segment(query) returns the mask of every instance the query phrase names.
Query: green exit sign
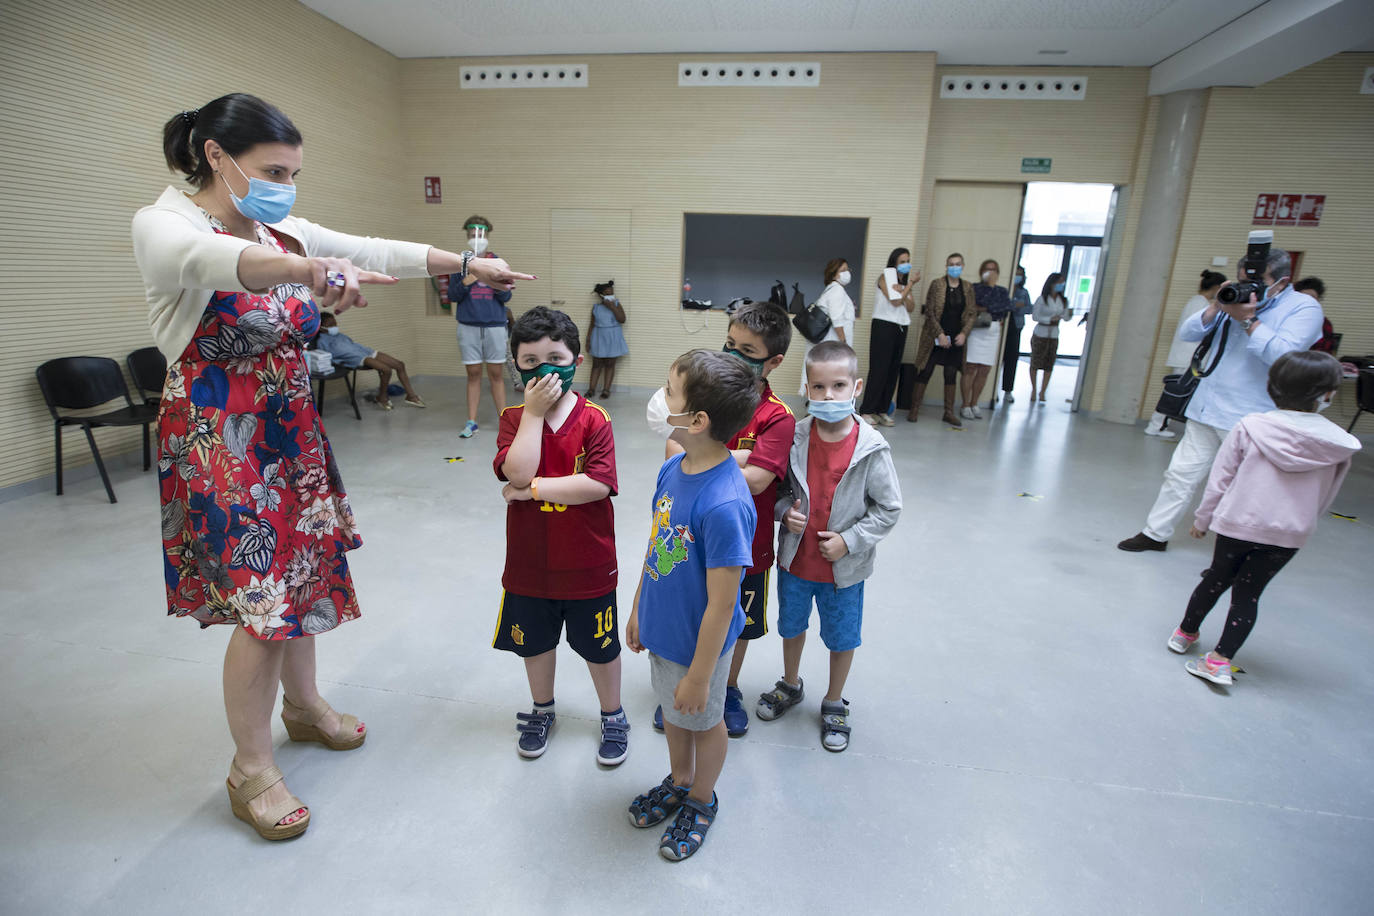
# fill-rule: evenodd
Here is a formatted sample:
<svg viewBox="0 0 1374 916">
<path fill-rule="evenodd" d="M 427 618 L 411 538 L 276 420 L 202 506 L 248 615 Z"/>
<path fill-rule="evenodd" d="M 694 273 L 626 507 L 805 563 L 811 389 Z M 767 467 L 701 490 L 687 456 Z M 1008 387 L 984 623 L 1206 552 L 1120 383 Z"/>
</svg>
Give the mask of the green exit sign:
<svg viewBox="0 0 1374 916">
<path fill-rule="evenodd" d="M 1023 158 L 1021 161 L 1021 173 L 1029 173 L 1048 174 L 1051 170 L 1052 158 L 1035 158 Z"/>
</svg>

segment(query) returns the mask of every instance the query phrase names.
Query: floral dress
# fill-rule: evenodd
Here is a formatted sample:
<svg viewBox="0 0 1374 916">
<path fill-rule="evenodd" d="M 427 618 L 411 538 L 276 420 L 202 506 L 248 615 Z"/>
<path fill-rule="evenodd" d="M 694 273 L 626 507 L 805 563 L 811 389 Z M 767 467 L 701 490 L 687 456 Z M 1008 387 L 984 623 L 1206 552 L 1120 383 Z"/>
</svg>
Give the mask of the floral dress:
<svg viewBox="0 0 1374 916">
<path fill-rule="evenodd" d="M 314 404 L 302 348 L 319 330 L 319 311 L 307 287 L 282 284 L 263 294 L 215 291 L 188 347 L 169 367 L 158 420 L 161 521 L 169 615 L 193 617 L 203 625 L 237 622 L 258 638 L 276 640 L 322 633 L 359 614 L 345 552 L 362 545 L 333 455 Z M 255 223 L 259 242 L 286 251 L 282 241 L 263 225 Z M 206 214 L 216 232 L 228 233 L 222 223 Z"/>
</svg>

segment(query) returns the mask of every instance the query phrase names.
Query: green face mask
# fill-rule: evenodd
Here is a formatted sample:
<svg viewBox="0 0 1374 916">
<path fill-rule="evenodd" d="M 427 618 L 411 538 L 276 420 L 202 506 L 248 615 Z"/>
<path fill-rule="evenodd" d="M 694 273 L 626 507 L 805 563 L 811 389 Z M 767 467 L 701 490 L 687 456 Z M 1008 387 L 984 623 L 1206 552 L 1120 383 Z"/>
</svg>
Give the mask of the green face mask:
<svg viewBox="0 0 1374 916">
<path fill-rule="evenodd" d="M 565 393 L 573 387 L 573 379 L 576 369 L 575 365 L 560 366 L 548 363 L 542 363 L 532 369 L 520 369 L 519 373 L 522 383 L 529 385 L 532 381 L 536 381 L 548 375 L 556 375 L 560 378 L 562 390 Z"/>
<path fill-rule="evenodd" d="M 767 361 L 766 359 L 757 359 L 747 356 L 738 350 L 725 346 L 721 349 L 727 353 L 736 357 L 746 363 L 756 376 L 761 376 Z"/>
</svg>

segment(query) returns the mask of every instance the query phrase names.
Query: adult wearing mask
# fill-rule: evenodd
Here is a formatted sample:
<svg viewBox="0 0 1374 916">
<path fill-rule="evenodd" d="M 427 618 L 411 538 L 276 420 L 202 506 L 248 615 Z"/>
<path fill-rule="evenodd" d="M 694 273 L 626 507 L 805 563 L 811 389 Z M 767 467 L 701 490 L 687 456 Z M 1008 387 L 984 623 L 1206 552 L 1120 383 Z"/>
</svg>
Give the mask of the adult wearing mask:
<svg viewBox="0 0 1374 916">
<path fill-rule="evenodd" d="M 504 370 L 508 356 L 508 311 L 506 305 L 510 298 L 510 291 L 489 286 L 470 270 L 466 276 L 451 275 L 449 282 L 449 298 L 457 323 L 457 337 L 466 376 L 467 421 L 458 436 L 470 439 L 478 430 L 477 416 L 480 403 L 484 367 L 497 418 L 505 408 Z M 465 228 L 470 248 L 480 258 L 495 258 L 494 253 L 488 251 L 491 222 L 475 214 L 466 220 Z"/>
<path fill-rule="evenodd" d="M 974 285 L 974 296 L 977 309 L 974 325 L 968 336 L 962 385 L 962 408 L 960 414 L 965 419 L 980 419 L 984 416 L 976 401 L 996 360 L 1001 329 L 1001 322 L 1010 309 L 1010 298 L 1006 289 L 999 286 L 1000 266 L 995 259 L 987 259 L 979 266 L 979 282 Z"/>
<path fill-rule="evenodd" d="M 318 331 L 321 306 L 336 312 L 367 304 L 360 285 L 396 283 L 397 278 L 472 271 L 502 290 L 529 276 L 512 272 L 499 258 L 469 265 L 471 253 L 456 254 L 425 245 L 346 235 L 290 215 L 302 158 L 302 134 L 280 110 L 248 94 L 231 94 L 174 116 L 164 125 L 163 150 L 170 169 L 185 173 L 195 193 L 171 187 L 133 219 L 133 248 L 146 288 L 153 338 L 169 362 L 158 423 L 163 571 L 170 615 L 232 626 L 223 669 L 224 705 L 236 750 L 227 781 L 232 811 L 267 839 L 282 839 L 305 831 L 310 811 L 287 790 L 274 763 L 271 718 L 279 683 L 284 691 L 283 721 L 292 740 L 317 741 L 339 751 L 359 747 L 367 735 L 362 722 L 332 710 L 317 689 L 314 637 L 360 615 L 345 554 L 362 543 L 313 399 L 303 346 Z"/>
<path fill-rule="evenodd" d="M 1025 285 L 1026 277 L 1024 268 L 1019 265 L 1015 269 L 1011 299 L 1012 305 L 1008 320 L 1007 331 L 1003 351 L 1002 376 L 1001 380 L 1005 403 L 1009 405 L 1015 402 L 1013 393 L 1015 376 L 1020 356 L 1020 340 L 1025 324 L 1026 316 L 1031 312 L 1032 302 Z"/>
<path fill-rule="evenodd" d="M 815 303 L 831 318 L 831 326 L 823 340 L 835 340 L 852 345 L 854 323 L 859 311 L 844 289 L 853 278 L 846 258 L 832 258 L 826 265 L 823 276 L 824 290 Z M 805 376 L 803 372 L 798 394 L 804 397 L 807 393 Z M 809 352 L 813 344 L 808 342 L 803 355 Z"/>
<path fill-rule="evenodd" d="M 1171 458 L 1160 492 L 1142 531 L 1116 545 L 1127 552 L 1165 551 L 1178 522 L 1191 503 L 1199 485 L 1206 480 L 1221 443 L 1243 416 L 1276 409 L 1267 387 L 1269 367 L 1284 353 L 1308 348 L 1319 339 L 1324 318 L 1320 304 L 1310 296 L 1290 288 L 1291 260 L 1287 251 L 1271 247 L 1262 278 L 1265 292 L 1262 300 L 1252 294 L 1246 302 L 1222 303 L 1218 298 L 1182 323 L 1179 338 L 1194 345 L 1216 329 L 1208 364 L 1216 369 L 1200 380 L 1184 412 L 1188 422 Z"/>
<path fill-rule="evenodd" d="M 1296 281 L 1293 285 L 1293 289 L 1299 292 L 1305 293 L 1321 303 L 1325 294 L 1325 286 L 1323 281 L 1316 277 L 1309 277 Z M 1337 341 L 1333 326 L 1329 318 L 1324 318 L 1321 338 L 1310 348 L 1336 356 L 1335 349 Z"/>
<path fill-rule="evenodd" d="M 1030 375 L 1032 384 L 1032 404 L 1036 399 L 1036 372 L 1042 371 L 1043 375 L 1038 396 L 1040 402 L 1046 402 L 1046 392 L 1057 357 L 1060 322 L 1071 318 L 1072 312 L 1064 298 L 1065 285 L 1064 274 L 1052 273 L 1046 279 L 1040 296 L 1033 305 L 1032 316 L 1036 322 L 1031 345 Z"/>
<path fill-rule="evenodd" d="M 893 426 L 888 410 L 898 385 L 902 355 L 904 351 L 912 313 L 916 308 L 915 290 L 921 279 L 920 270 L 912 270 L 909 249 L 897 248 L 890 253 L 885 271 L 877 277 L 875 303 L 870 333 L 869 358 L 869 373 L 860 410 L 862 418 L 871 425 Z M 889 284 L 892 275 L 889 271 L 895 274 L 896 282 Z"/>
<path fill-rule="evenodd" d="M 626 320 L 625 309 L 615 293 L 614 280 L 595 284 L 593 292 L 597 300 L 593 305 L 589 332 L 587 337 L 588 349 L 593 361 L 587 395 L 589 399 L 594 395 L 600 378 L 600 397 L 604 399 L 609 397 L 615 375 L 616 361 L 629 353 L 622 326 Z"/>
<path fill-rule="evenodd" d="M 1166 374 L 1181 373 L 1190 365 L 1192 356 L 1197 346 L 1196 342 L 1184 340 L 1179 336 L 1189 318 L 1205 309 L 1227 278 L 1219 272 L 1203 270 L 1198 292 L 1184 305 L 1166 361 Z M 1156 410 L 1143 431 L 1145 435 L 1170 440 L 1176 438 L 1176 433 L 1166 428 L 1168 418 Z"/>
<path fill-rule="evenodd" d="M 928 289 L 923 308 L 923 322 L 916 355 L 916 365 L 920 367 L 907 420 L 916 423 L 926 388 L 937 364 L 944 367 L 944 407 L 943 422 L 955 428 L 963 428 L 954 408 L 958 373 L 964 362 L 964 346 L 976 317 L 976 303 L 972 285 L 962 277 L 963 256 L 957 252 L 947 256 L 945 275 L 932 281 Z"/>
</svg>

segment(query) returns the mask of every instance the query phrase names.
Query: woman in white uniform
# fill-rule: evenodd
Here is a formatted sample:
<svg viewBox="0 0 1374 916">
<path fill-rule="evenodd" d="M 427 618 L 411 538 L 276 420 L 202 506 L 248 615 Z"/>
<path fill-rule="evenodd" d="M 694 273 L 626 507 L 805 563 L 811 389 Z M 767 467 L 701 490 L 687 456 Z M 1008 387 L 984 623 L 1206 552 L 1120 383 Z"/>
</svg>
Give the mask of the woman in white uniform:
<svg viewBox="0 0 1374 916">
<path fill-rule="evenodd" d="M 815 304 L 829 314 L 832 324 L 823 340 L 836 340 L 853 346 L 853 328 L 859 310 L 844 290 L 851 279 L 850 266 L 845 258 L 834 258 L 827 263 L 824 274 L 825 288 Z M 799 388 L 799 395 L 806 395 L 806 380 L 804 370 Z M 813 345 L 808 341 L 803 358 Z"/>
<path fill-rule="evenodd" d="M 1184 306 L 1178 321 L 1166 361 L 1166 374 L 1182 373 L 1190 362 L 1198 343 L 1192 341 L 1184 341 L 1179 338 L 1178 331 L 1189 317 L 1203 310 L 1216 295 L 1221 285 L 1226 282 L 1226 275 L 1205 269 L 1201 274 L 1199 290 Z M 1168 417 L 1156 411 L 1143 431 L 1145 435 L 1166 439 L 1176 439 L 1176 434 L 1166 428 Z"/>
</svg>

